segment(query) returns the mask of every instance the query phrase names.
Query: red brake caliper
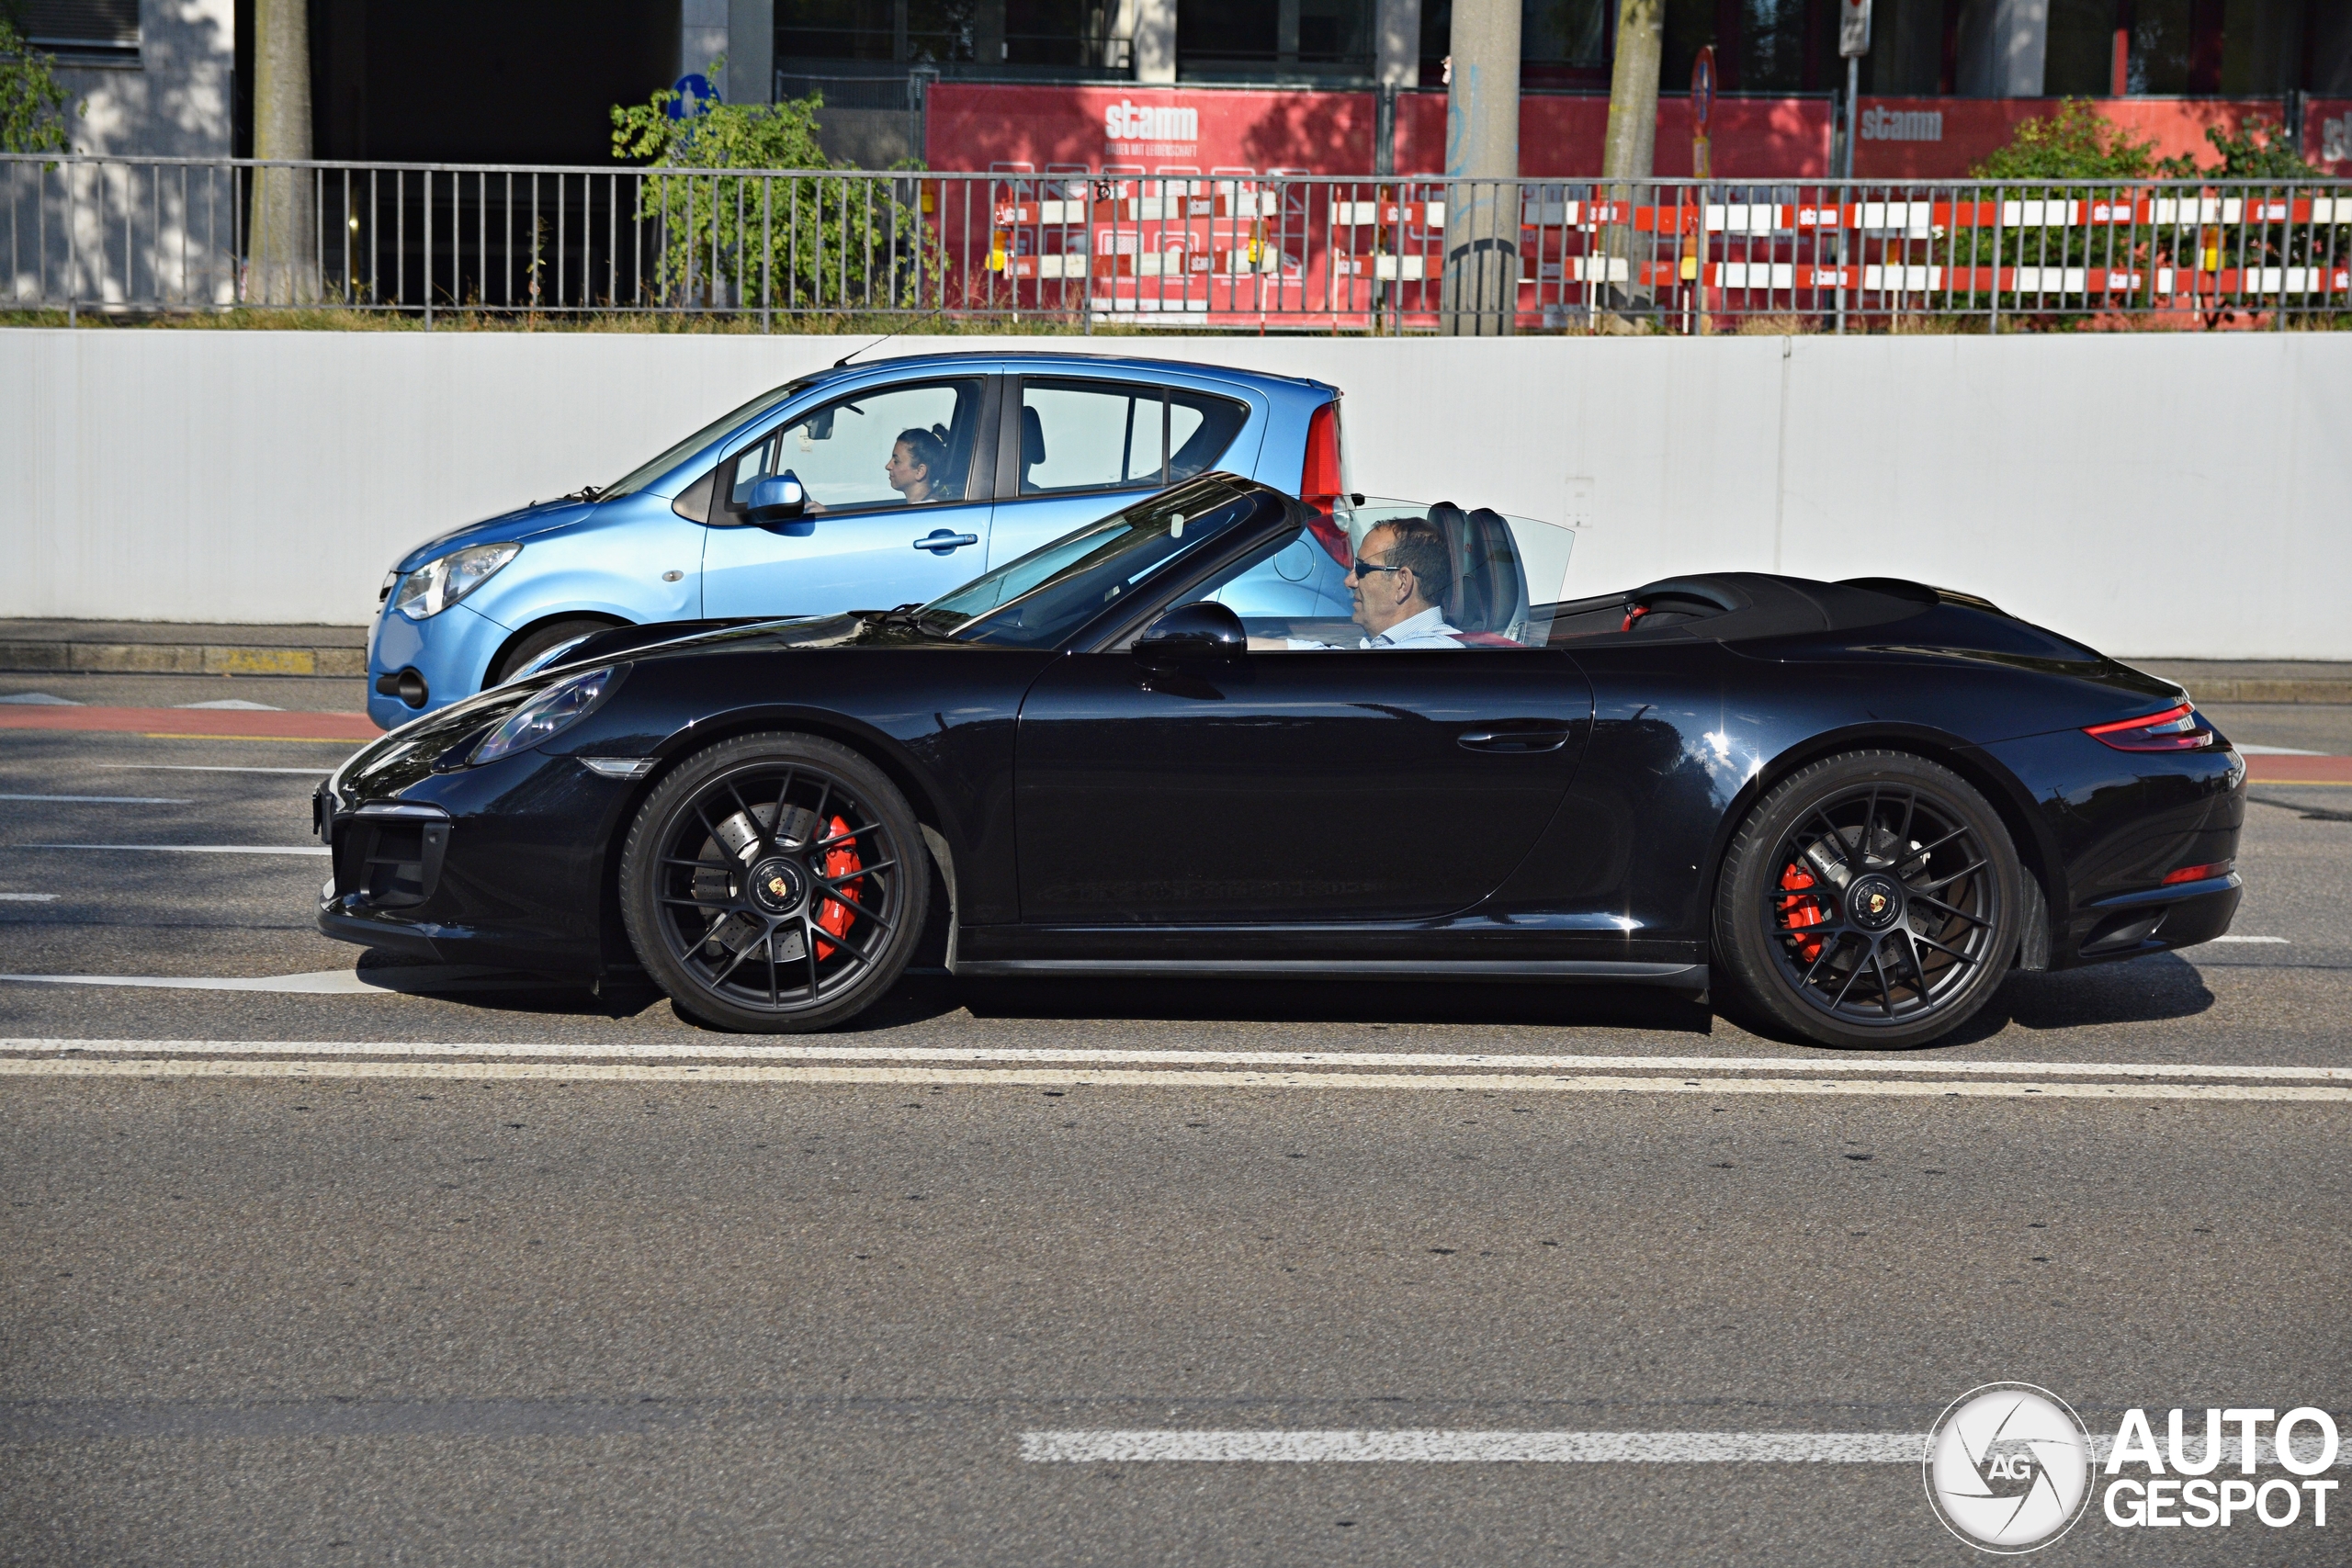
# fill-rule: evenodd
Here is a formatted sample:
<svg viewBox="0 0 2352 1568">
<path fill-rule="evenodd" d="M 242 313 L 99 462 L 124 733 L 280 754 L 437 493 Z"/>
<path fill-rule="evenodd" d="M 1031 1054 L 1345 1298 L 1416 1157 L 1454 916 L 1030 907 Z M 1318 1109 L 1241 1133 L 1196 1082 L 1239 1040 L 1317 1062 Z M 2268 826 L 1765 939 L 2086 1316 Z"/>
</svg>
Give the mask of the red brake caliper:
<svg viewBox="0 0 2352 1568">
<path fill-rule="evenodd" d="M 850 906 L 860 902 L 860 881 L 842 882 L 862 870 L 862 862 L 852 840 L 848 840 L 849 829 L 844 819 L 836 815 L 826 827 L 826 836 L 846 840 L 826 852 L 822 872 L 827 879 L 838 885 L 841 897 L 846 903 L 829 897 L 822 905 L 815 920 L 819 928 L 836 936 L 843 935 L 854 915 Z M 831 957 L 833 946 L 820 941 L 815 944 L 819 961 Z"/>
<path fill-rule="evenodd" d="M 1816 879 L 1794 862 L 1786 866 L 1778 885 L 1791 895 L 1780 899 L 1780 911 L 1784 930 L 1798 931 L 1822 923 L 1826 917 L 1816 897 L 1804 891 L 1816 886 Z M 1801 937 L 1795 945 L 1803 961 L 1810 964 L 1817 961 L 1823 945 L 1822 936 Z"/>
</svg>

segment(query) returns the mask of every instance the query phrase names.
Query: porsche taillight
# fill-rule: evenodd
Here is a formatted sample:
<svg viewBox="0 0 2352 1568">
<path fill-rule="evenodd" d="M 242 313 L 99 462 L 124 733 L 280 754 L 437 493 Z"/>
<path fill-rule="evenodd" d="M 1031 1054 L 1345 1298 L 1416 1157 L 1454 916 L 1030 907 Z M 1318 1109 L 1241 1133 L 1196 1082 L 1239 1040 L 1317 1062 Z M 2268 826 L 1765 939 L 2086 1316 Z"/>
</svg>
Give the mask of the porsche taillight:
<svg viewBox="0 0 2352 1568">
<path fill-rule="evenodd" d="M 2217 735 L 2196 716 L 2193 704 L 2184 703 L 2156 714 L 2086 728 L 2084 732 L 2112 749 L 2130 751 L 2171 751 L 2203 749 L 2213 745 Z"/>
</svg>

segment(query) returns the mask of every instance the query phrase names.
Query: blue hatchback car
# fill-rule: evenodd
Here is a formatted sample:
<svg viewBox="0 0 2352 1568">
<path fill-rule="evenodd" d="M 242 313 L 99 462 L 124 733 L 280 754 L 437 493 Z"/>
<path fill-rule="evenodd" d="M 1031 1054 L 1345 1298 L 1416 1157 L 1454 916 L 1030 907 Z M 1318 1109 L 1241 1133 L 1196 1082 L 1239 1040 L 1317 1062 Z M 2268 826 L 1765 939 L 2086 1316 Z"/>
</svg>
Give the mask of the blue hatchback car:
<svg viewBox="0 0 2352 1568">
<path fill-rule="evenodd" d="M 1337 389 L 1323 383 L 1191 364 L 1087 355 L 978 353 L 901 358 L 822 371 L 777 387 L 678 443 L 611 484 L 462 527 L 412 550 L 387 577 L 368 649 L 370 717 L 387 729 L 503 681 L 572 640 L 610 626 L 685 619 L 780 616 L 926 602 L 1154 490 L 1218 468 L 1307 497 L 1344 491 Z"/>
</svg>

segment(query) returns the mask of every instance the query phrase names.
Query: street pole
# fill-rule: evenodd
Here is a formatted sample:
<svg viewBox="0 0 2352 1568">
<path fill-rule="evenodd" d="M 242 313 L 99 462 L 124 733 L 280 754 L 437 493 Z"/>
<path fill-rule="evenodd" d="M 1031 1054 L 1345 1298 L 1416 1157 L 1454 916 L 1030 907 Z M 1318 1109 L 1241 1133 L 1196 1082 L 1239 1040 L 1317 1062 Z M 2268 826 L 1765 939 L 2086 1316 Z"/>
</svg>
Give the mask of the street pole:
<svg viewBox="0 0 2352 1568">
<path fill-rule="evenodd" d="M 1445 259 L 1439 329 L 1445 335 L 1510 335 L 1515 324 L 1519 269 L 1517 251 L 1520 209 L 1518 189 L 1521 0 L 1457 0 L 1453 11 L 1446 149 Z"/>
<path fill-rule="evenodd" d="M 1849 256 L 1859 254 L 1849 239 L 1853 227 L 1842 220 L 1850 198 L 1859 135 L 1859 96 L 1860 60 L 1871 49 L 1871 0 L 1840 0 L 1840 52 L 1847 63 L 1847 79 L 1844 101 L 1844 130 L 1835 177 L 1848 183 L 1838 191 L 1836 199 L 1841 209 L 1838 244 L 1837 331 L 1842 334 L 1846 325 L 1849 296 L 1846 277 Z"/>
</svg>

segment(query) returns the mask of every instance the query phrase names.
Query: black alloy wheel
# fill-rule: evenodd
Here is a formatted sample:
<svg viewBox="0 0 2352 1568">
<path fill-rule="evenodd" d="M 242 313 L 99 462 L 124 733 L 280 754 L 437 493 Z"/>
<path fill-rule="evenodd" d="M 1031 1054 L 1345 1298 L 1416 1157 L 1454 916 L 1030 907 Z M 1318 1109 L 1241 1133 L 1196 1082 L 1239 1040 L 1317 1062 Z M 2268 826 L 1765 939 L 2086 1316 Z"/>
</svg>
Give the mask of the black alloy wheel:
<svg viewBox="0 0 2352 1568">
<path fill-rule="evenodd" d="M 681 1009 L 710 1022 L 751 1032 L 820 1031 L 848 1021 L 883 996 L 903 973 L 924 920 L 928 896 L 928 851 L 904 797 L 871 761 L 838 743 L 797 734 L 761 734 L 720 743 L 684 762 L 651 792 L 630 829 L 621 861 L 621 899 L 628 932 L 643 965 Z"/>
<path fill-rule="evenodd" d="M 1980 794 L 1951 771 L 1909 753 L 1872 751 L 1844 754 L 1808 766 L 1773 788 L 1752 809 L 1734 838 L 1718 886 L 1713 947 L 1733 997 L 1780 1027 L 1823 1044 L 1884 1049 L 1923 1043 L 1951 1032 L 1988 1001 L 2012 965 L 2021 930 L 2022 874 L 2004 823 Z"/>
</svg>

